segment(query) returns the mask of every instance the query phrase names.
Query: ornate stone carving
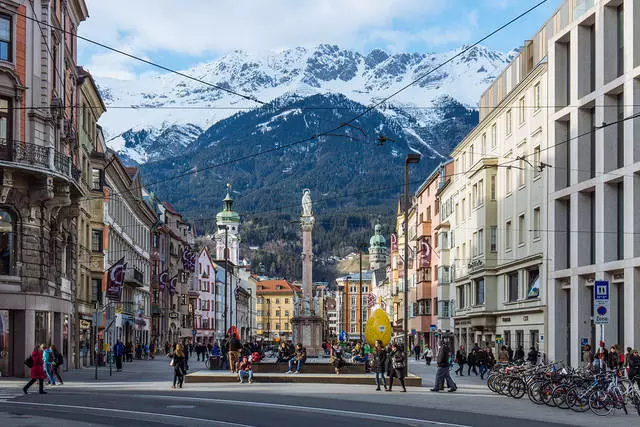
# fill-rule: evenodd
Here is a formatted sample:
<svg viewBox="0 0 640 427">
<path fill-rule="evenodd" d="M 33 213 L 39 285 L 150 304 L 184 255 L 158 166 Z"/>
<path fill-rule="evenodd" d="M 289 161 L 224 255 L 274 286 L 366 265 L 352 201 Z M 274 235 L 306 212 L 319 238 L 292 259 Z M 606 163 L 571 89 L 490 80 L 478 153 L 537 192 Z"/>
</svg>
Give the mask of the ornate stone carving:
<svg viewBox="0 0 640 427">
<path fill-rule="evenodd" d="M 310 190 L 308 189 L 304 189 L 303 191 L 302 204 L 303 211 L 302 216 L 305 217 L 313 217 L 312 202 L 310 196 Z"/>
</svg>

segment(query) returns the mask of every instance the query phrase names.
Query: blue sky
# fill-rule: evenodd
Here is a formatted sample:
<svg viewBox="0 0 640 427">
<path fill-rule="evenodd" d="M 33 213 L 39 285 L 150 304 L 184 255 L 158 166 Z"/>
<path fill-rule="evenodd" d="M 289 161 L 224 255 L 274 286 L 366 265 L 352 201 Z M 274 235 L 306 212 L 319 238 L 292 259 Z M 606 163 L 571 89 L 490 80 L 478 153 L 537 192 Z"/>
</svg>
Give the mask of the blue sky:
<svg viewBox="0 0 640 427">
<path fill-rule="evenodd" d="M 172 68 L 182 69 L 211 60 L 230 51 L 241 49 L 256 53 L 271 50 L 330 43 L 365 53 L 374 48 L 381 48 L 389 52 L 441 52 L 474 42 L 535 4 L 537 0 L 245 0 L 86 0 L 91 17 L 79 27 L 81 35 Z M 79 63 L 85 66 L 99 79 L 104 77 L 131 79 L 144 72 L 149 71 L 151 67 L 82 41 L 79 45 Z M 540 27 L 560 4 L 562 0 L 548 0 L 545 4 L 482 44 L 498 50 L 507 51 L 518 47 Z"/>
</svg>

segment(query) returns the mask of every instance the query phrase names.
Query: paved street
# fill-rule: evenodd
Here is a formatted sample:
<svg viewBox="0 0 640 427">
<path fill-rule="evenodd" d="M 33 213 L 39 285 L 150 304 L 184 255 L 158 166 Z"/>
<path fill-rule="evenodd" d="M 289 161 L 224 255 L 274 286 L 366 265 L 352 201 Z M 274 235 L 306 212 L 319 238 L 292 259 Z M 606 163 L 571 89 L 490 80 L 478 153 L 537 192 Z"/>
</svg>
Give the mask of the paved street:
<svg viewBox="0 0 640 427">
<path fill-rule="evenodd" d="M 171 390 L 170 385 L 171 371 L 165 358 L 124 364 L 124 372 L 108 375 L 108 369 L 100 368 L 100 380 L 96 383 L 91 369 L 65 373 L 65 385 L 48 388 L 48 395 L 38 395 L 35 388 L 25 397 L 20 388 L 25 382 L 3 378 L 0 382 L 0 416 L 14 426 L 46 425 L 50 426 L 131 425 L 143 422 L 147 425 L 230 426 L 281 426 L 304 423 L 305 427 L 333 425 L 368 426 L 409 425 L 494 426 L 500 423 L 511 424 L 520 422 L 527 426 L 562 425 L 601 426 L 604 420 L 589 413 L 581 414 L 531 404 L 527 399 L 515 400 L 491 393 L 477 377 L 455 378 L 460 389 L 455 393 L 433 393 L 429 391 L 434 379 L 435 367 L 425 367 L 423 362 L 411 362 L 411 371 L 423 377 L 426 384 L 421 388 L 409 388 L 409 393 L 392 393 L 376 392 L 372 386 L 313 384 L 259 384 L 215 384 L 187 384 L 183 390 Z M 619 414 L 606 418 L 607 425 L 627 426 L 640 420 L 637 416 Z M 191 362 L 192 370 L 203 363 Z"/>
</svg>

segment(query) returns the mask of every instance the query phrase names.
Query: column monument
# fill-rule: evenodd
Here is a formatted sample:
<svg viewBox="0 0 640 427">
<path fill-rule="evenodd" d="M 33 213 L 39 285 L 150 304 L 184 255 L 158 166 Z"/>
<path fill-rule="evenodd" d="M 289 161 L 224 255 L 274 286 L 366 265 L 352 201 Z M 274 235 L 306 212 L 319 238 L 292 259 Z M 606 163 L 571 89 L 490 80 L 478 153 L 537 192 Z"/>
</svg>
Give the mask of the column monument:
<svg viewBox="0 0 640 427">
<path fill-rule="evenodd" d="M 302 207 L 302 214 L 300 220 L 302 235 L 303 248 L 301 257 L 302 261 L 302 298 L 296 298 L 294 317 L 291 319 L 294 343 L 301 343 L 306 349 L 308 355 L 312 357 L 323 354 L 322 346 L 323 332 L 323 321 L 320 310 L 313 296 L 312 281 L 313 256 L 312 235 L 312 230 L 314 225 L 315 219 L 313 215 L 312 204 L 309 189 L 303 190 Z"/>
</svg>

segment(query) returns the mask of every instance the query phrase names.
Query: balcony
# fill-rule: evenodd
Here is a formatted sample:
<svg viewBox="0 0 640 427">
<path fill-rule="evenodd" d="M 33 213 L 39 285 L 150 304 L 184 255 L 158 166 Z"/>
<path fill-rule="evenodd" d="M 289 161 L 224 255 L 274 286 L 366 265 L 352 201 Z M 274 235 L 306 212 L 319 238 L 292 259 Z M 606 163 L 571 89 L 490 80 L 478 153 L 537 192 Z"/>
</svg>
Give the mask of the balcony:
<svg viewBox="0 0 640 427">
<path fill-rule="evenodd" d="M 433 298 L 433 294 L 431 285 L 431 281 L 426 283 L 420 284 L 416 286 L 416 299 L 418 300 L 429 299 Z"/>
<path fill-rule="evenodd" d="M 133 286 L 138 287 L 144 287 L 144 274 L 136 268 L 127 268 L 125 275 L 125 279 L 124 282 Z"/>
<path fill-rule="evenodd" d="M 423 237 L 431 237 L 432 230 L 431 221 L 425 221 L 420 223 L 419 223 L 417 227 L 417 238 L 419 239 Z"/>
<path fill-rule="evenodd" d="M 63 153 L 55 150 L 52 148 L 30 143 L 0 139 L 0 160 L 11 162 L 54 171 L 75 182 L 78 183 L 81 175 L 80 170 L 73 165 L 70 157 Z"/>
</svg>

